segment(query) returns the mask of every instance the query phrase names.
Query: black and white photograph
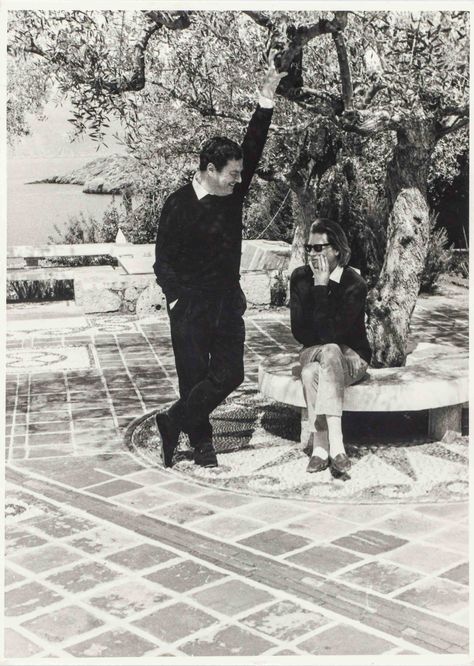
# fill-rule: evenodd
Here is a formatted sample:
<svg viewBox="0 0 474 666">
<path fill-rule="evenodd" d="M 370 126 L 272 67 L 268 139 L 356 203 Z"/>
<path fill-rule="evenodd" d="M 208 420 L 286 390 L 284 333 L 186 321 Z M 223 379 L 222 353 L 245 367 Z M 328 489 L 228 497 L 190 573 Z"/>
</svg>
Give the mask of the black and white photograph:
<svg viewBox="0 0 474 666">
<path fill-rule="evenodd" d="M 6 0 L 1 6 L 3 59 L 3 225 L 6 248 L 4 348 L 4 561 L 3 664 L 240 665 L 467 666 L 474 663 L 470 642 L 469 512 L 469 183 L 471 7 L 467 2 L 264 1 L 223 3 L 128 1 L 104 4 Z"/>
</svg>

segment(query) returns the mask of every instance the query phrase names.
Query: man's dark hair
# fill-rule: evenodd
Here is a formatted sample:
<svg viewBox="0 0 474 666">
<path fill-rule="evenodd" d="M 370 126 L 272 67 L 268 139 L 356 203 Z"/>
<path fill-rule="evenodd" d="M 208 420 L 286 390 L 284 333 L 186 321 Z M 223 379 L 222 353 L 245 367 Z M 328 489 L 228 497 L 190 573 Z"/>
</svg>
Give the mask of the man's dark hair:
<svg viewBox="0 0 474 666">
<path fill-rule="evenodd" d="M 209 163 L 213 163 L 217 171 L 221 171 L 229 160 L 241 160 L 243 156 L 241 147 L 237 143 L 230 139 L 223 137 L 218 136 L 208 139 L 203 145 L 200 154 L 200 162 L 199 167 L 200 171 L 205 171 Z"/>
<path fill-rule="evenodd" d="M 339 251 L 339 265 L 343 266 L 347 266 L 350 260 L 351 252 L 346 234 L 339 224 L 327 218 L 322 217 L 316 218 L 311 227 L 311 234 L 327 234 L 328 241 L 335 250 Z"/>
</svg>

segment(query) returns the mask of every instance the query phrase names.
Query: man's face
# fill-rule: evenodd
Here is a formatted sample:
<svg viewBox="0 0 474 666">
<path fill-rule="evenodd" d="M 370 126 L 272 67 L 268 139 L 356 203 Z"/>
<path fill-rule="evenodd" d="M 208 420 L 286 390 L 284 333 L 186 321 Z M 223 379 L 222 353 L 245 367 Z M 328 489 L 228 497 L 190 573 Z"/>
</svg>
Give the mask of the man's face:
<svg viewBox="0 0 474 666">
<path fill-rule="evenodd" d="M 213 164 L 209 164 L 207 168 L 208 181 L 212 188 L 212 194 L 219 196 L 227 196 L 233 193 L 235 184 L 241 182 L 241 174 L 243 167 L 243 160 L 229 160 L 221 171 L 217 171 Z"/>
<path fill-rule="evenodd" d="M 335 250 L 332 246 L 328 244 L 328 238 L 326 233 L 312 233 L 309 237 L 308 243 L 312 245 L 319 245 L 323 246 L 318 254 L 313 248 L 308 255 L 310 260 L 314 267 L 316 267 L 316 257 L 323 255 L 326 256 L 328 263 L 330 272 L 332 272 L 339 262 L 339 251 Z"/>
</svg>

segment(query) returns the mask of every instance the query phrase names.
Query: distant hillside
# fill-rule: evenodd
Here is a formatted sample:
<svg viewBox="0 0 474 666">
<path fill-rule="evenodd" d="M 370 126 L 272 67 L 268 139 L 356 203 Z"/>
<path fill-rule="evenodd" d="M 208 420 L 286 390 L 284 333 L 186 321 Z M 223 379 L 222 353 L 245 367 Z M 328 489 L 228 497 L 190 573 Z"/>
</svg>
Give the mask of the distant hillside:
<svg viewBox="0 0 474 666">
<path fill-rule="evenodd" d="M 98 158 L 88 162 L 83 166 L 66 174 L 55 175 L 38 181 L 33 181 L 36 183 L 45 183 L 68 184 L 83 185 L 83 193 L 106 194 L 120 194 L 124 187 L 132 183 L 134 176 L 134 164 L 132 159 L 127 156 L 118 154 L 113 154 L 108 156 Z"/>
</svg>

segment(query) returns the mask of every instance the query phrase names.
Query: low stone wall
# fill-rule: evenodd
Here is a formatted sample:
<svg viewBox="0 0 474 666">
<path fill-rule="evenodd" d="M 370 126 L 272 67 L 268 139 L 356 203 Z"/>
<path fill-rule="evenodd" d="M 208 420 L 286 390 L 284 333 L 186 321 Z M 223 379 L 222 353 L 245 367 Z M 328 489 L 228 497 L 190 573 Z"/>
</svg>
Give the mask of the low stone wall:
<svg viewBox="0 0 474 666">
<path fill-rule="evenodd" d="M 106 282 L 98 283 L 92 283 L 88 280 L 78 279 L 74 281 L 75 303 L 87 314 L 113 312 L 121 312 L 142 317 L 162 311 L 166 312 L 166 305 L 164 296 L 162 291 L 155 281 L 154 277 L 147 275 L 118 275 L 113 278 L 108 278 Z"/>
<path fill-rule="evenodd" d="M 156 283 L 154 277 L 137 275 L 118 275 L 113 279 L 109 277 L 106 282 L 93 282 L 89 280 L 79 279 L 74 280 L 75 303 L 87 314 L 112 312 L 135 313 L 140 317 L 162 312 L 166 313 L 166 300 L 161 289 Z M 241 285 L 247 299 L 248 307 L 262 307 L 271 305 L 273 290 L 278 279 L 279 271 L 246 271 L 242 272 Z"/>
<path fill-rule="evenodd" d="M 166 314 L 166 302 L 162 291 L 156 283 L 153 274 L 127 274 L 119 269 L 114 271 L 114 275 L 100 281 L 94 281 L 78 278 L 74 280 L 75 302 L 87 314 L 113 312 L 135 313 L 140 317 L 162 312 Z M 279 281 L 279 277 L 288 265 L 291 248 L 287 243 L 277 241 L 252 240 L 243 242 L 241 268 L 241 286 L 246 296 L 249 307 L 262 307 L 271 305 L 272 295 Z"/>
<path fill-rule="evenodd" d="M 154 253 L 154 244 L 133 245 L 128 243 L 117 243 L 32 246 L 12 247 L 8 249 L 8 279 L 33 281 L 69 279 L 73 281 L 75 302 L 87 314 L 113 312 L 135 313 L 140 317 L 167 310 L 164 295 L 156 283 L 153 271 Z M 242 245 L 241 272 L 241 284 L 249 306 L 269 306 L 276 289 L 281 288 L 283 282 L 281 277 L 288 268 L 291 246 L 285 242 L 262 240 L 245 240 Z M 63 267 L 59 266 L 37 267 L 38 261 L 45 257 L 97 256 L 108 255 L 117 259 L 118 267 L 107 266 L 87 267 Z M 28 267 L 31 263 L 36 267 Z"/>
</svg>

